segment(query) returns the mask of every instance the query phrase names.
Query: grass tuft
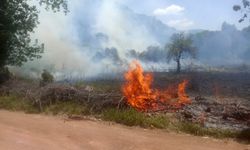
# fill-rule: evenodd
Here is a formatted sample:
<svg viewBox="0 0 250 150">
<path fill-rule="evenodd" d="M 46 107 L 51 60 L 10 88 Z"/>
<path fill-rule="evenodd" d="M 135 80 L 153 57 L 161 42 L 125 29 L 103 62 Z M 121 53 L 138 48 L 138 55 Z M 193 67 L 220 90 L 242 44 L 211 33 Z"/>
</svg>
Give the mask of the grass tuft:
<svg viewBox="0 0 250 150">
<path fill-rule="evenodd" d="M 225 130 L 213 128 L 207 128 L 200 126 L 200 125 L 188 122 L 180 122 L 182 123 L 178 123 L 177 127 L 179 131 L 190 134 L 198 136 L 208 136 L 218 138 L 235 138 L 237 136 L 238 132 L 229 130 Z"/>
<path fill-rule="evenodd" d="M 0 97 L 0 109 L 4 109 L 14 111 L 25 111 L 27 113 L 39 113 L 39 109 L 33 106 L 31 102 L 27 100 L 19 98 L 18 98 L 15 96 L 3 96 L 5 97 Z"/>
<path fill-rule="evenodd" d="M 46 107 L 44 111 L 47 114 L 51 114 L 56 115 L 60 114 L 75 115 L 89 115 L 90 113 L 89 109 L 84 105 L 77 102 L 71 101 L 68 101 L 64 102 L 58 102 L 49 106 Z"/>
<path fill-rule="evenodd" d="M 102 115 L 102 118 L 107 121 L 113 121 L 117 123 L 119 123 L 130 126 L 134 126 L 149 127 L 161 128 L 162 129 L 167 127 L 169 123 L 169 119 L 164 116 L 146 116 L 146 115 L 131 108 L 130 109 L 126 109 L 118 110 L 114 108 L 110 108 L 106 110 L 105 110 Z"/>
</svg>

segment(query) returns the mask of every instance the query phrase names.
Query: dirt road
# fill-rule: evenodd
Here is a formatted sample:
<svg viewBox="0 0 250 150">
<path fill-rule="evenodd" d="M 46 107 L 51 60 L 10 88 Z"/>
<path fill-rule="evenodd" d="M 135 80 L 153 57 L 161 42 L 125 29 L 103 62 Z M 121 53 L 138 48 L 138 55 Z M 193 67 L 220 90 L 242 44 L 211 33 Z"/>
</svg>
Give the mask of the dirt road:
<svg viewBox="0 0 250 150">
<path fill-rule="evenodd" d="M 0 149 L 3 150 L 131 150 L 135 149 L 144 150 L 224 150 L 250 150 L 249 146 L 240 144 L 232 141 L 218 140 L 207 138 L 197 137 L 181 134 L 169 133 L 157 130 L 149 130 L 133 127 L 132 128 L 116 124 L 112 125 L 111 124 L 98 121 L 65 121 L 58 117 L 54 117 L 39 115 L 30 115 L 18 112 L 9 112 L 0 110 Z"/>
</svg>

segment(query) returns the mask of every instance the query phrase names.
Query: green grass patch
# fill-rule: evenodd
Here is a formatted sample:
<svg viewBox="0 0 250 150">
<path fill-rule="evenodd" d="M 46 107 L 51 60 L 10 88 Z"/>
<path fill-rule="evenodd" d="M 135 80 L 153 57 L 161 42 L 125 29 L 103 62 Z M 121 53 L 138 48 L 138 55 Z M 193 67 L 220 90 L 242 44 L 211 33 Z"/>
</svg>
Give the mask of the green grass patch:
<svg viewBox="0 0 250 150">
<path fill-rule="evenodd" d="M 58 102 L 49 106 L 45 107 L 44 112 L 47 114 L 51 114 L 56 115 L 60 114 L 75 115 L 89 115 L 90 113 L 90 112 L 87 106 L 78 102 L 72 101 L 68 101 L 64 102 Z"/>
<path fill-rule="evenodd" d="M 213 128 L 207 128 L 200 126 L 200 125 L 188 122 L 179 122 L 175 124 L 175 130 L 180 131 L 184 133 L 187 133 L 192 135 L 201 136 L 207 136 L 221 139 L 226 138 L 231 138 L 235 139 L 240 142 L 248 144 L 250 144 L 250 128 L 245 130 L 239 131 L 230 130 Z"/>
<path fill-rule="evenodd" d="M 169 121 L 167 117 L 158 115 L 154 116 L 146 116 L 144 113 L 136 111 L 136 110 L 131 108 L 129 109 L 125 109 L 119 110 L 114 108 L 110 108 L 102 112 L 102 118 L 107 121 L 112 121 L 126 125 L 131 126 L 151 127 L 160 128 L 162 129 L 167 127 L 169 125 Z"/>
<path fill-rule="evenodd" d="M 25 111 L 27 113 L 38 113 L 39 111 L 39 109 L 33 106 L 31 102 L 27 100 L 20 98 L 15 97 L 17 96 L 3 96 L 5 97 L 0 97 L 0 109 L 4 109 L 14 111 Z"/>
<path fill-rule="evenodd" d="M 31 103 L 31 101 L 26 100 L 22 98 L 18 98 L 15 96 L 3 96 L 5 97 L 0 97 L 0 109 L 4 109 L 12 111 L 23 111 L 27 113 L 43 113 L 56 115 L 58 114 L 77 115 L 87 115 L 89 114 L 89 110 L 87 106 L 78 102 L 74 101 L 58 102 L 54 104 L 48 106 L 44 106 L 42 111 L 36 106 Z"/>
<path fill-rule="evenodd" d="M 197 136 L 207 136 L 221 139 L 226 138 L 233 138 L 241 142 L 248 143 L 250 143 L 250 129 L 245 130 L 241 131 L 235 131 L 222 129 L 210 128 L 206 128 L 201 126 L 201 125 L 189 122 L 181 122 L 175 119 L 175 121 L 171 120 L 171 118 L 164 115 L 155 115 L 149 116 L 145 113 L 139 112 L 132 108 L 119 110 L 114 108 L 110 108 L 102 112 L 102 118 L 107 121 L 111 121 L 122 124 L 130 126 L 139 126 L 147 128 L 152 127 L 162 129 L 166 129 L 173 130 L 179 132 L 186 133 Z"/>
<path fill-rule="evenodd" d="M 229 130 L 225 130 L 213 128 L 207 128 L 200 126 L 200 125 L 188 122 L 181 122 L 176 125 L 178 131 L 179 131 L 190 134 L 198 136 L 208 136 L 218 138 L 235 138 L 237 136 L 238 132 Z"/>
</svg>

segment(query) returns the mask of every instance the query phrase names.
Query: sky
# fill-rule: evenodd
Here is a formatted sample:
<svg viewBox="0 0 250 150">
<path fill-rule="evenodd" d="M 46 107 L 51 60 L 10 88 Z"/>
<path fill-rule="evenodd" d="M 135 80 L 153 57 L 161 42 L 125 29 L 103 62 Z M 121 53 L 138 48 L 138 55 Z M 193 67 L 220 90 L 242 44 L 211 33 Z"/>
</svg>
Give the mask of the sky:
<svg viewBox="0 0 250 150">
<path fill-rule="evenodd" d="M 161 21 L 166 24 L 181 30 L 192 29 L 198 29 L 219 30 L 223 22 L 225 21 L 231 24 L 235 24 L 238 29 L 241 29 L 250 24 L 246 21 L 242 23 L 238 23 L 238 21 L 241 16 L 242 15 L 238 12 L 233 11 L 232 7 L 236 4 L 241 4 L 241 0 L 122 0 L 116 0 L 126 5 L 133 10 L 138 13 L 154 16 Z"/>
</svg>

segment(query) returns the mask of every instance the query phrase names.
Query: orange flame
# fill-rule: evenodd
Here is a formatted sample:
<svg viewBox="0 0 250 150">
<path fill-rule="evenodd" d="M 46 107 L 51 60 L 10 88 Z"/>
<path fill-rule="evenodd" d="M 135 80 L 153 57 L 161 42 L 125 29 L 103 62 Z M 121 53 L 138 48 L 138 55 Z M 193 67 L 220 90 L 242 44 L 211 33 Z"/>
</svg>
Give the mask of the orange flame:
<svg viewBox="0 0 250 150">
<path fill-rule="evenodd" d="M 127 101 L 129 105 L 139 110 L 145 111 L 150 110 L 156 111 L 157 110 L 166 109 L 170 107 L 180 108 L 182 106 L 191 102 L 191 101 L 186 93 L 185 89 L 189 81 L 185 80 L 177 86 L 179 87 L 174 88 L 171 85 L 167 90 L 163 91 L 160 91 L 156 89 L 152 89 L 151 87 L 153 80 L 153 75 L 148 73 L 146 74 L 143 73 L 143 69 L 139 63 L 140 62 L 134 61 L 133 61 L 130 66 L 130 67 L 129 71 L 125 73 L 125 75 L 126 83 L 123 85 L 122 90 Z"/>
</svg>

